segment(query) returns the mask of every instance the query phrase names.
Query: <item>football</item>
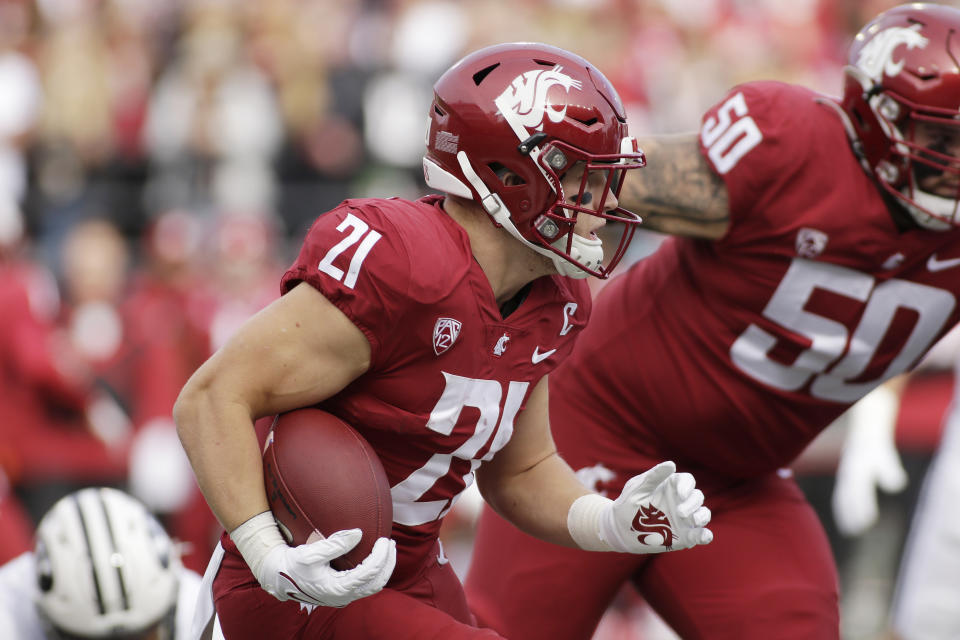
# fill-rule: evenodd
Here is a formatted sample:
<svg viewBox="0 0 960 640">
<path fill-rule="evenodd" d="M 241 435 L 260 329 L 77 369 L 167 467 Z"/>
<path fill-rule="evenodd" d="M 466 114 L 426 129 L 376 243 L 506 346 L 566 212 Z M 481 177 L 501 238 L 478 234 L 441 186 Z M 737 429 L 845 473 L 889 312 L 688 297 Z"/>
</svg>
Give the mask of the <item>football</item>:
<svg viewBox="0 0 960 640">
<path fill-rule="evenodd" d="M 332 414 L 315 408 L 304 408 L 281 414 L 275 418 L 264 447 L 263 464 L 265 487 L 271 509 L 288 544 L 296 546 L 345 529 L 359 528 L 363 534 L 360 543 L 346 554 L 330 563 L 337 571 L 353 568 L 369 555 L 376 540 L 382 536 L 390 536 L 392 524 L 392 503 L 389 483 L 379 458 L 368 442 L 353 428 Z"/>
</svg>

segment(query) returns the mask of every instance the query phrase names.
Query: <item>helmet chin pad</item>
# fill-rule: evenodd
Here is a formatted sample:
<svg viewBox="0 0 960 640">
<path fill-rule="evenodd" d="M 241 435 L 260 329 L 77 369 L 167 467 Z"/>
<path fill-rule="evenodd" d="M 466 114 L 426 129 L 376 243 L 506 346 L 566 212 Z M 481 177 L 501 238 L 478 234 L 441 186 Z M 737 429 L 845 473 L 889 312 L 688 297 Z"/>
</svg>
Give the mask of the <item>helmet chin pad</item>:
<svg viewBox="0 0 960 640">
<path fill-rule="evenodd" d="M 913 193 L 912 201 L 906 202 L 906 208 L 914 220 L 920 227 L 934 231 L 944 231 L 949 230 L 956 226 L 960 226 L 960 203 L 955 199 L 943 197 L 916 189 Z"/>
<path fill-rule="evenodd" d="M 559 274 L 568 277 L 579 279 L 588 277 L 591 273 L 580 267 L 579 264 L 593 271 L 598 271 L 604 258 L 602 242 L 598 237 L 587 238 L 574 234 L 572 238 L 571 249 L 569 254 L 573 261 L 559 254 L 552 254 L 552 261 Z M 551 245 L 562 251 L 565 243 L 565 237 L 561 239 Z"/>
</svg>

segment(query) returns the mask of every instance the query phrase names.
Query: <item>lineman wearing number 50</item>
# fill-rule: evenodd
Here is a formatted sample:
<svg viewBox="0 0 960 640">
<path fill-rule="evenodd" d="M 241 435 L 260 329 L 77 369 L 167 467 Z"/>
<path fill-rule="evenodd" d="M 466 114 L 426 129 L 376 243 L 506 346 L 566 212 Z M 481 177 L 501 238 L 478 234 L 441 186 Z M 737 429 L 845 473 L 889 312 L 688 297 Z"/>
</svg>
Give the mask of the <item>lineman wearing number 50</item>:
<svg viewBox="0 0 960 640">
<path fill-rule="evenodd" d="M 316 220 L 280 286 L 284 295 L 245 324 L 232 340 L 195 373 L 180 394 L 174 413 L 180 435 L 205 496 L 227 531 L 207 577 L 224 634 L 228 640 L 275 638 L 347 639 L 498 638 L 493 630 L 476 628 L 459 581 L 439 547 L 438 535 L 443 517 L 474 478 L 487 501 L 519 528 L 556 544 L 639 554 L 683 549 L 710 542 L 709 513 L 690 473 L 677 473 L 672 462 L 653 462 L 613 500 L 588 491 L 556 452 L 547 421 L 547 374 L 569 354 L 592 308 L 585 276 L 605 277 L 623 254 L 639 218 L 617 204 L 624 175 L 643 169 L 644 157 L 627 131 L 623 108 L 613 88 L 599 71 L 579 56 L 545 45 L 508 43 L 468 55 L 438 80 L 430 109 L 424 170 L 427 183 L 442 193 L 413 202 L 397 199 L 348 200 Z M 353 425 L 377 451 L 391 485 L 394 520 L 391 538 L 380 538 L 369 557 L 352 570 L 335 571 L 328 562 L 358 544 L 359 532 L 351 529 L 298 547 L 287 547 L 267 507 L 254 419 L 315 404 Z M 606 254 L 597 232 L 605 224 L 620 226 L 622 242 Z"/>
<path fill-rule="evenodd" d="M 570 357 L 550 377 L 551 424 L 561 456 L 585 475 L 606 479 L 594 487 L 615 496 L 630 476 L 665 458 L 694 475 L 710 502 L 714 543 L 687 553 L 628 558 L 600 557 L 539 543 L 485 512 L 482 518 L 466 588 L 477 617 L 510 638 L 587 639 L 621 583 L 631 582 L 683 639 L 829 640 L 839 638 L 837 574 L 822 526 L 784 467 L 830 422 L 882 381 L 909 369 L 959 318 L 960 283 L 960 10 L 946 5 L 910 4 L 883 13 L 857 35 L 850 49 L 843 98 L 836 99 L 781 82 L 753 82 L 734 87 L 703 116 L 699 132 L 640 140 L 648 159 L 647 169 L 629 174 L 619 201 L 644 216 L 644 225 L 672 235 L 656 253 L 613 280 L 598 294 L 591 321 Z"/>
</svg>

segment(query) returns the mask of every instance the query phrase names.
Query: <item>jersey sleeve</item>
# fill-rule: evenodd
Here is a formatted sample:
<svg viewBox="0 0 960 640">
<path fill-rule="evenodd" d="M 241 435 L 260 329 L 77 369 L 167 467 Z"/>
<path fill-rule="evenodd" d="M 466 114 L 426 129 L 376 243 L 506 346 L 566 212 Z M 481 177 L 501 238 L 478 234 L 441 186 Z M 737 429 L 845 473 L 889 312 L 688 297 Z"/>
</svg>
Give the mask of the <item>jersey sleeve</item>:
<svg viewBox="0 0 960 640">
<path fill-rule="evenodd" d="M 284 294 L 303 281 L 319 291 L 362 331 L 371 345 L 372 366 L 376 367 L 385 337 L 391 334 L 391 328 L 400 326 L 405 309 L 411 269 L 409 256 L 405 244 L 382 214 L 374 206 L 345 203 L 319 217 L 308 231 L 295 262 L 282 277 L 281 290 Z"/>
<path fill-rule="evenodd" d="M 815 103 L 816 94 L 801 87 L 777 82 L 756 82 L 736 86 L 703 115 L 699 137 L 700 151 L 713 170 L 724 182 L 727 187 L 732 226 L 722 242 L 750 241 L 758 233 L 776 226 L 777 198 L 802 176 L 818 138 L 812 124 L 823 107 Z"/>
</svg>

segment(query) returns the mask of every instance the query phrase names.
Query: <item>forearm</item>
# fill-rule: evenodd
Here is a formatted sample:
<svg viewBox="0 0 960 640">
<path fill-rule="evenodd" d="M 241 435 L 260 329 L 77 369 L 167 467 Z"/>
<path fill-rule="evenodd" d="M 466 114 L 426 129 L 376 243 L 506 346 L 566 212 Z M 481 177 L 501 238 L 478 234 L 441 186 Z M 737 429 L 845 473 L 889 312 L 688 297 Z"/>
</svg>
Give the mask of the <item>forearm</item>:
<svg viewBox="0 0 960 640">
<path fill-rule="evenodd" d="M 715 240 L 723 236 L 729 226 L 729 206 L 726 189 L 721 179 L 713 173 L 699 151 L 696 134 L 679 134 L 638 139 L 647 156 L 648 164 L 642 171 L 629 172 L 620 199 L 620 205 L 642 216 L 644 228 L 670 234 Z"/>
<path fill-rule="evenodd" d="M 479 487 L 489 505 L 501 515 L 523 531 L 540 539 L 564 546 L 577 547 L 568 530 L 567 518 L 570 507 L 577 498 L 590 492 L 577 478 L 568 464 L 557 455 L 553 453 L 528 469 L 497 483 L 486 486 L 481 482 Z"/>
<path fill-rule="evenodd" d="M 180 439 L 189 459 L 199 486 L 213 512 L 227 531 L 231 531 L 251 517 L 269 509 L 262 478 L 262 464 L 259 446 L 249 410 L 240 403 L 218 397 L 218 392 L 198 381 L 191 379 L 179 397 L 174 409 L 174 417 Z"/>
<path fill-rule="evenodd" d="M 247 320 L 226 344 L 197 370 L 181 391 L 173 411 L 179 436 L 193 468 L 200 488 L 214 513 L 227 530 L 231 531 L 251 517 L 268 509 L 263 479 L 261 452 L 253 425 L 255 419 L 313 405 L 335 394 L 367 370 L 370 360 L 370 347 L 363 333 L 321 294 L 308 285 L 301 284 Z"/>
</svg>

